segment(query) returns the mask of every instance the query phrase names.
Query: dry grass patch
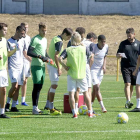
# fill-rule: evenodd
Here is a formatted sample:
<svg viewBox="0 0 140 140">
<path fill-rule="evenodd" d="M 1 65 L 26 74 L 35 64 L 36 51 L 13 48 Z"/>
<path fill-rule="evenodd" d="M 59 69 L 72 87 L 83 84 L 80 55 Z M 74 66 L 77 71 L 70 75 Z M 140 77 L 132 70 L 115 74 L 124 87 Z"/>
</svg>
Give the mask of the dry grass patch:
<svg viewBox="0 0 140 140">
<path fill-rule="evenodd" d="M 29 24 L 29 32 L 28 34 L 32 37 L 38 34 L 38 26 L 39 22 L 44 22 L 47 24 L 48 28 L 47 34 L 48 44 L 48 46 L 52 38 L 56 35 L 61 34 L 62 30 L 66 27 L 71 27 L 74 31 L 77 27 L 81 26 L 85 28 L 87 33 L 92 31 L 98 35 L 103 34 L 105 35 L 107 39 L 107 43 L 109 46 L 109 55 L 115 55 L 118 48 L 119 44 L 121 41 L 126 39 L 126 37 L 125 32 L 127 28 L 132 27 L 135 29 L 137 39 L 140 39 L 140 17 L 138 16 L 132 16 L 114 15 L 96 16 L 76 15 L 16 15 L 4 14 L 0 14 L 0 22 L 4 22 L 8 24 L 9 28 L 8 29 L 8 33 L 6 37 L 7 39 L 14 35 L 15 32 L 15 28 L 22 22 L 28 22 Z M 116 60 L 113 58 L 108 58 L 107 61 L 107 74 L 115 74 L 116 70 Z M 65 42 L 63 47 L 66 47 L 67 42 Z"/>
</svg>

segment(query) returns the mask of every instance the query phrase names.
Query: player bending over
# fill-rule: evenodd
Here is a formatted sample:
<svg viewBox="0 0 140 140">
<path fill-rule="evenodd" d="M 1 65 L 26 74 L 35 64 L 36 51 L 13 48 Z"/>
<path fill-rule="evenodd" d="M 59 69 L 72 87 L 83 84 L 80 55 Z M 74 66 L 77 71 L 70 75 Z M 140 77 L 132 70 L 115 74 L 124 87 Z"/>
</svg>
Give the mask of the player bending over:
<svg viewBox="0 0 140 140">
<path fill-rule="evenodd" d="M 79 33 L 77 32 L 76 32 L 72 35 L 71 42 L 71 47 L 67 48 L 64 50 L 59 58 L 59 61 L 62 65 L 67 72 L 68 70 L 67 82 L 67 86 L 69 93 L 69 101 L 73 115 L 73 118 L 78 118 L 77 113 L 75 109 L 75 101 L 74 96 L 75 92 L 77 89 L 78 86 L 82 92 L 83 92 L 86 104 L 88 108 L 88 115 L 89 117 L 93 117 L 94 116 L 92 112 L 90 98 L 88 93 L 88 89 L 86 77 L 86 61 L 82 61 L 85 60 L 86 60 L 86 47 L 81 45 L 81 37 Z M 68 63 L 64 64 L 63 59 L 64 59 L 67 58 L 67 62 Z"/>
<path fill-rule="evenodd" d="M 46 106 L 45 105 L 44 109 L 49 110 L 50 110 L 51 115 L 61 115 L 61 111 L 60 111 L 55 108 L 53 103 L 56 90 L 58 86 L 59 76 L 60 76 L 62 72 L 61 71 L 61 67 L 63 67 L 59 64 L 58 59 L 60 55 L 63 50 L 63 40 L 67 41 L 68 40 L 70 39 L 73 31 L 69 28 L 65 28 L 62 33 L 61 35 L 56 36 L 52 39 L 49 47 L 49 51 L 48 53 L 50 57 L 54 62 L 54 65 L 47 64 L 47 68 L 48 70 L 49 76 L 51 83 L 51 87 L 50 87 L 48 92 Z"/>
</svg>

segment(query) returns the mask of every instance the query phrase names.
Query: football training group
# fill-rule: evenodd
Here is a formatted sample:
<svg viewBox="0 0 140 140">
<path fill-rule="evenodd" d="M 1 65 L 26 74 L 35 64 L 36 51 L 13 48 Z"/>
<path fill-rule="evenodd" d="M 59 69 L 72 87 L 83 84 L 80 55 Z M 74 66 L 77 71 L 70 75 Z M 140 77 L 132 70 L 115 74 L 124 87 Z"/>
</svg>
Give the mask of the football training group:
<svg viewBox="0 0 140 140">
<path fill-rule="evenodd" d="M 27 87 L 27 83 L 28 77 L 32 77 L 33 84 L 32 95 L 32 114 L 37 115 L 44 113 L 38 107 L 38 103 L 40 92 L 43 87 L 44 82 L 46 73 L 45 72 L 45 68 L 47 67 L 48 72 L 51 84 L 48 91 L 47 96 L 46 104 L 44 106 L 44 110 L 49 110 L 51 115 L 62 115 L 61 111 L 54 107 L 54 103 L 55 93 L 59 84 L 59 78 L 61 77 L 62 71 L 61 72 L 62 66 L 67 72 L 67 90 L 69 93 L 69 102 L 73 116 L 73 118 L 78 118 L 78 107 L 79 93 L 83 93 L 85 102 L 87 106 L 88 110 L 87 116 L 91 118 L 96 116 L 96 114 L 92 107 L 94 105 L 94 101 L 96 97 L 101 107 L 101 112 L 106 113 L 108 109 L 105 108 L 100 90 L 100 85 L 102 81 L 104 75 L 106 71 L 106 57 L 108 53 L 108 46 L 106 43 L 106 39 L 105 35 L 100 35 L 97 37 L 95 33 L 91 32 L 86 34 L 85 28 L 81 27 L 77 27 L 74 32 L 71 28 L 66 28 L 52 39 L 47 49 L 47 38 L 46 40 L 47 27 L 42 21 L 39 25 L 39 33 L 31 39 L 27 34 L 28 32 L 28 23 L 22 23 L 15 29 L 15 33 L 10 39 L 6 40 L 5 36 L 7 33 L 8 25 L 4 23 L 0 23 L 0 118 L 9 118 L 5 112 L 20 112 L 17 108 L 19 92 L 20 88 L 22 92 L 21 101 L 21 106 L 28 106 L 25 100 Z M 118 47 L 118 51 L 116 53 L 116 57 L 121 59 L 121 70 L 124 82 L 124 90 L 126 98 L 125 108 L 130 108 L 134 105 L 131 101 L 131 97 L 133 93 L 133 86 L 137 85 L 136 86 L 136 97 L 137 101 L 136 108 L 133 109 L 132 112 L 140 112 L 140 74 L 139 70 L 140 62 L 140 43 L 135 37 L 135 33 L 133 28 L 128 28 L 126 31 L 126 40 L 122 41 Z M 7 71 L 9 74 L 11 86 L 6 100 L 6 88 L 8 85 L 8 76 Z M 63 46 L 63 41 L 68 41 L 67 46 Z M 7 68 L 7 63 L 8 65 L 8 71 Z M 66 49 L 62 48 L 65 47 Z"/>
</svg>

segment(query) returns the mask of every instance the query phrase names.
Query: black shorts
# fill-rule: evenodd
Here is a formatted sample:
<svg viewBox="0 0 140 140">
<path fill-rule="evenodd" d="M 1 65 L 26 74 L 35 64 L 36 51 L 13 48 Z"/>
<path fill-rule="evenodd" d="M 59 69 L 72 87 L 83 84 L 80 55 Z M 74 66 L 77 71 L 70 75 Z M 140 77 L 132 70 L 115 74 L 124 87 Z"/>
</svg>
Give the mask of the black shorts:
<svg viewBox="0 0 140 140">
<path fill-rule="evenodd" d="M 132 74 L 136 68 L 134 67 L 130 67 L 132 68 L 121 68 L 122 75 L 123 77 L 124 83 L 131 83 L 131 85 L 136 85 L 136 76 L 133 76 Z"/>
</svg>

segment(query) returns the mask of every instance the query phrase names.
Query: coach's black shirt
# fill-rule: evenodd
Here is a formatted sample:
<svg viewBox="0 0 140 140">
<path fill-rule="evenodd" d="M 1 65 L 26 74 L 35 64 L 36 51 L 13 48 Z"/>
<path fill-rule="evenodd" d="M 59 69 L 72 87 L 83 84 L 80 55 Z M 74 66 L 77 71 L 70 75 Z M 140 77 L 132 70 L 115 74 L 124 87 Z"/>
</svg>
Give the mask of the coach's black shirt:
<svg viewBox="0 0 140 140">
<path fill-rule="evenodd" d="M 139 41 L 135 39 L 135 41 L 131 43 L 127 40 L 125 40 L 121 42 L 118 50 L 117 53 L 125 53 L 125 54 L 127 58 L 122 58 L 121 61 L 121 68 L 123 68 L 136 67 L 137 63 L 138 55 L 139 53 L 140 41 Z"/>
</svg>

